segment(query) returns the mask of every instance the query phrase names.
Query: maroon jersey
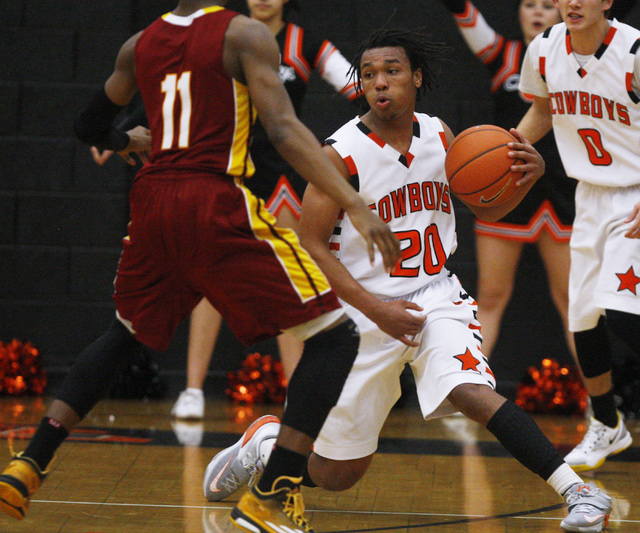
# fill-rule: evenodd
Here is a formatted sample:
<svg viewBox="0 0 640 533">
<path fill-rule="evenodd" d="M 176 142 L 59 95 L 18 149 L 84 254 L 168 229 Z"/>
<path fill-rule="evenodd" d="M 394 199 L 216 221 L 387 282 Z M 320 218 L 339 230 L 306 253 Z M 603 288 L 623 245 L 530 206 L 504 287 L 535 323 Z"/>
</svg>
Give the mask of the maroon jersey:
<svg viewBox="0 0 640 533">
<path fill-rule="evenodd" d="M 152 137 L 152 153 L 141 174 L 171 168 L 173 172 L 201 170 L 247 177 L 253 174 L 254 167 L 249 155 L 248 146 L 254 116 L 247 87 L 226 74 L 223 64 L 223 48 L 225 33 L 230 22 L 238 13 L 215 6 L 200 10 L 189 17 L 177 17 L 169 13 L 158 19 L 143 32 L 136 43 L 135 56 L 137 82 L 145 105 Z"/>
</svg>

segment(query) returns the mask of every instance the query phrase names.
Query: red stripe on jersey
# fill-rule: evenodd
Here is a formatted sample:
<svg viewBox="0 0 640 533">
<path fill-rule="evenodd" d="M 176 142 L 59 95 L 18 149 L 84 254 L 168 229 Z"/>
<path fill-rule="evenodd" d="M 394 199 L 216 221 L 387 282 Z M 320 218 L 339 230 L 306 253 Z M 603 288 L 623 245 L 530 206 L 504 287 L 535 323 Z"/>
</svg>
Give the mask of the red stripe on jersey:
<svg viewBox="0 0 640 533">
<path fill-rule="evenodd" d="M 510 76 L 518 73 L 519 67 L 522 44 L 520 41 L 507 41 L 504 57 L 504 62 L 501 68 L 492 79 L 492 92 L 496 92 L 499 88 Z"/>
<path fill-rule="evenodd" d="M 546 59 L 544 56 L 540 56 L 539 61 L 539 65 L 540 75 L 544 78 L 546 75 Z"/>
<path fill-rule="evenodd" d="M 611 26 L 603 42 L 603 44 L 608 46 L 611 42 L 617 30 L 615 27 Z"/>
<path fill-rule="evenodd" d="M 476 25 L 479 12 L 477 8 L 469 1 L 467 0 L 465 4 L 465 9 L 462 13 L 458 14 L 454 14 L 454 16 L 458 25 L 464 27 L 472 27 Z"/>
<path fill-rule="evenodd" d="M 625 76 L 625 80 L 626 90 L 629 92 L 633 91 L 632 84 L 633 77 L 633 73 L 631 72 L 627 72 Z"/>
<path fill-rule="evenodd" d="M 489 64 L 494 61 L 497 56 L 498 56 L 504 45 L 505 38 L 497 34 L 495 40 L 489 45 L 475 54 L 481 60 L 484 65 Z"/>
<path fill-rule="evenodd" d="M 326 62 L 331 54 L 336 51 L 335 47 L 332 43 L 327 40 L 325 40 L 322 44 L 315 59 L 314 67 L 318 70 L 320 74 L 324 73 Z"/>
<path fill-rule="evenodd" d="M 302 49 L 304 30 L 293 23 L 289 23 L 287 30 L 285 41 L 283 61 L 292 67 L 305 82 L 308 82 L 311 71 L 311 67 L 304 57 Z"/>
<path fill-rule="evenodd" d="M 570 55 L 572 53 L 571 38 L 568 29 L 565 38 L 565 43 L 566 47 L 567 55 Z"/>
<path fill-rule="evenodd" d="M 352 157 L 351 156 L 347 156 L 344 160 L 347 167 L 351 176 L 357 175 L 358 171 L 354 161 Z"/>
<path fill-rule="evenodd" d="M 554 242 L 569 242 L 572 231 L 572 226 L 563 224 L 549 200 L 545 200 L 534 214 L 526 225 L 500 222 L 489 222 L 476 219 L 474 230 L 476 234 L 483 235 L 520 242 L 526 242 L 530 243 L 538 241 L 543 230 L 550 235 Z"/>
<path fill-rule="evenodd" d="M 329 249 L 332 251 L 340 251 L 340 243 L 329 242 Z"/>
<path fill-rule="evenodd" d="M 445 150 L 445 151 L 448 150 L 448 144 L 445 132 L 439 132 L 439 136 Z"/>
<path fill-rule="evenodd" d="M 367 136 L 370 138 L 377 144 L 381 147 L 384 147 L 386 144 L 377 134 L 372 131 L 370 131 Z"/>
</svg>

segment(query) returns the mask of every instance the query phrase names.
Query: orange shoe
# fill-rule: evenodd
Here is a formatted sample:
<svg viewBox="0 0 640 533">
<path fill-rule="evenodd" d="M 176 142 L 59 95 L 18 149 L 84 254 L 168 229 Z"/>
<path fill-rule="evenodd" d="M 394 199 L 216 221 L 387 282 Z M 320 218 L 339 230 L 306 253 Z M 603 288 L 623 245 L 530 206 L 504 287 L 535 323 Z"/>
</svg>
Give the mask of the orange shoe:
<svg viewBox="0 0 640 533">
<path fill-rule="evenodd" d="M 12 460 L 0 476 L 0 510 L 12 517 L 20 520 L 24 517 L 30 502 L 30 498 L 33 494 L 40 486 L 47 473 L 41 471 L 37 464 L 31 459 L 23 456 L 19 452 Z"/>
</svg>

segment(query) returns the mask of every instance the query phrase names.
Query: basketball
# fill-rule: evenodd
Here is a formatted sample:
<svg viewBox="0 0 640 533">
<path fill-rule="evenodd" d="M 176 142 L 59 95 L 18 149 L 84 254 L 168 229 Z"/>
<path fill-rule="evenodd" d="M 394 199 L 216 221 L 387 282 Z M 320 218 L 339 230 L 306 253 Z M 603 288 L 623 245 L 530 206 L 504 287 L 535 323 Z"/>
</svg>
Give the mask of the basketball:
<svg viewBox="0 0 640 533">
<path fill-rule="evenodd" d="M 495 125 L 480 125 L 468 128 L 455 137 L 447 151 L 445 162 L 445 170 L 451 191 L 461 199 L 472 205 L 488 207 L 500 205 L 510 199 L 516 190 L 515 184 L 524 173 L 511 171 L 511 165 L 523 162 L 508 157 L 509 150 L 507 143 L 518 140 L 506 130 Z"/>
</svg>

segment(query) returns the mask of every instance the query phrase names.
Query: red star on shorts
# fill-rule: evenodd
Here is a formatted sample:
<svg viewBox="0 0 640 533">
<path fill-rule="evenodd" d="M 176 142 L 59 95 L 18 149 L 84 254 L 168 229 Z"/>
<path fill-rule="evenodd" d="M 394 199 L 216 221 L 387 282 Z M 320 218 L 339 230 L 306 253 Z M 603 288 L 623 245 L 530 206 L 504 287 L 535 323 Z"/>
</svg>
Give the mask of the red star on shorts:
<svg viewBox="0 0 640 533">
<path fill-rule="evenodd" d="M 471 370 L 478 371 L 477 365 L 481 362 L 473 356 L 468 348 L 467 349 L 464 354 L 453 356 L 462 362 L 462 370 Z"/>
<path fill-rule="evenodd" d="M 636 287 L 640 281 L 640 277 L 636 277 L 634 270 L 632 265 L 625 274 L 616 274 L 620 281 L 620 285 L 618 289 L 618 293 L 626 289 L 631 291 L 635 295 L 637 295 Z"/>
</svg>

